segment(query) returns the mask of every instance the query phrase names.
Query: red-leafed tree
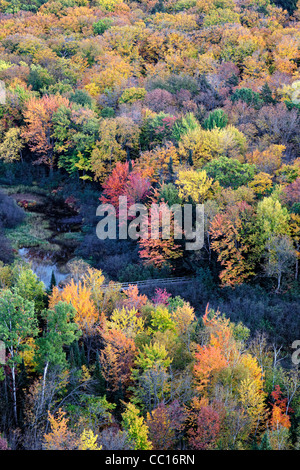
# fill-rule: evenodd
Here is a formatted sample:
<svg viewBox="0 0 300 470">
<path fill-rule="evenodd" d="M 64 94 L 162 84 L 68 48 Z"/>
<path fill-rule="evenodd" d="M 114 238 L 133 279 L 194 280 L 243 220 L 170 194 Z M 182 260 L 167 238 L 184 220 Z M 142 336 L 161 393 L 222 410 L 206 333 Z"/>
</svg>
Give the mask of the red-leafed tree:
<svg viewBox="0 0 300 470">
<path fill-rule="evenodd" d="M 165 403 L 160 403 L 151 413 L 147 413 L 147 425 L 149 429 L 149 437 L 155 450 L 165 450 L 174 449 L 179 436 L 184 427 L 184 423 L 186 418 L 186 413 L 184 409 L 177 400 L 176 400 L 167 406 Z"/>
<path fill-rule="evenodd" d="M 144 201 L 147 196 L 150 193 L 151 187 L 149 180 L 143 177 L 143 175 L 138 171 L 133 170 L 130 174 L 129 172 L 128 181 L 126 187 L 126 195 L 128 200 L 128 204 L 131 205 L 135 203 Z"/>
<path fill-rule="evenodd" d="M 275 388 L 271 394 L 272 400 L 272 409 L 271 420 L 270 424 L 272 429 L 277 429 L 280 425 L 286 428 L 290 428 L 291 424 L 288 412 L 293 411 L 287 407 L 287 398 L 283 398 L 283 395 L 279 385 L 277 384 Z"/>
<path fill-rule="evenodd" d="M 283 192 L 283 198 L 284 202 L 287 202 L 291 204 L 296 203 L 300 201 L 300 178 L 298 177 L 297 179 L 288 185 L 284 187 Z"/>
<path fill-rule="evenodd" d="M 142 172 L 134 169 L 134 161 L 132 164 L 132 171 L 130 171 L 130 166 L 128 162 L 123 163 L 117 162 L 115 167 L 110 175 L 102 185 L 103 193 L 99 199 L 104 204 L 111 204 L 115 207 L 117 215 L 119 208 L 119 197 L 123 196 L 127 197 L 127 207 L 135 203 L 144 201 L 151 189 L 151 185 L 148 179 L 144 177 Z"/>
<path fill-rule="evenodd" d="M 157 204 L 153 199 L 149 216 L 147 214 L 148 233 L 148 237 L 140 238 L 139 243 L 140 248 L 139 253 L 140 257 L 144 260 L 145 265 L 152 265 L 159 268 L 172 263 L 175 260 L 181 257 L 183 252 L 182 246 L 175 242 L 175 223 L 174 216 L 166 203 Z M 170 221 L 170 228 L 169 233 L 166 233 L 167 223 L 166 221 Z"/>
<path fill-rule="evenodd" d="M 110 330 L 102 332 L 105 343 L 105 347 L 100 354 L 100 361 L 102 368 L 102 373 L 107 383 L 107 387 L 111 392 L 115 392 L 121 390 L 125 395 L 128 390 L 128 387 L 131 382 L 132 369 L 134 365 L 134 360 L 136 349 L 135 343 L 131 338 L 127 338 L 122 332 L 118 330 L 110 329 Z"/>
<path fill-rule="evenodd" d="M 194 426 L 188 429 L 187 433 L 189 446 L 193 449 L 198 450 L 203 450 L 214 449 L 216 441 L 220 432 L 221 424 L 221 420 L 219 415 L 217 411 L 213 409 L 213 407 L 209 405 L 203 405 L 200 409 L 197 415 Z"/>
<path fill-rule="evenodd" d="M 155 291 L 155 295 L 152 299 L 152 301 L 155 305 L 162 304 L 166 305 L 168 301 L 168 300 L 171 296 L 171 294 L 166 291 L 166 289 L 157 288 Z"/>
</svg>

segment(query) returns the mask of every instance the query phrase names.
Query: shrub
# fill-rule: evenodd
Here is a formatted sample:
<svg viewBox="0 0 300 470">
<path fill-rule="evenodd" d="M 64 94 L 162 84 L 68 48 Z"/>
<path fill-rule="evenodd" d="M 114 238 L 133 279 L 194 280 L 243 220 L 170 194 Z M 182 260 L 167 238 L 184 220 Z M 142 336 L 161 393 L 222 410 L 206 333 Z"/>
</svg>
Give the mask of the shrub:
<svg viewBox="0 0 300 470">
<path fill-rule="evenodd" d="M 115 116 L 115 112 L 113 108 L 106 106 L 108 107 L 104 107 L 101 111 L 101 117 L 105 119 L 106 118 L 113 118 Z"/>
<path fill-rule="evenodd" d="M 139 100 L 143 100 L 145 97 L 147 92 L 144 88 L 132 87 L 127 89 L 123 92 L 123 93 L 119 101 L 121 103 L 132 103 Z"/>
<path fill-rule="evenodd" d="M 77 89 L 70 95 L 69 100 L 74 103 L 78 104 L 82 106 L 92 107 L 92 99 L 89 94 L 85 91 L 80 89 Z"/>
<path fill-rule="evenodd" d="M 249 181 L 253 180 L 256 170 L 255 165 L 248 164 L 244 164 L 233 158 L 232 158 L 222 156 L 209 162 L 204 168 L 206 171 L 208 176 L 215 180 L 219 181 L 220 185 L 224 187 L 231 187 L 234 189 L 238 188 L 239 186 L 246 185 Z"/>
<path fill-rule="evenodd" d="M 110 18 L 103 18 L 93 24 L 93 30 L 95 35 L 102 35 L 105 31 L 111 27 L 112 21 Z"/>
<path fill-rule="evenodd" d="M 256 108 L 260 107 L 263 103 L 263 102 L 260 97 L 259 93 L 255 92 L 252 90 L 248 88 L 240 88 L 235 91 L 230 97 L 230 98 L 232 102 L 241 101 L 245 102 L 247 104 Z"/>
<path fill-rule="evenodd" d="M 20 208 L 12 198 L 0 192 L 0 224 L 5 228 L 13 228 L 20 224 L 24 220 L 25 216 L 25 212 Z"/>
<path fill-rule="evenodd" d="M 225 128 L 228 122 L 228 117 L 226 113 L 221 109 L 215 109 L 209 113 L 208 117 L 204 120 L 203 125 L 204 128 L 210 130 L 216 127 L 221 128 Z"/>
</svg>

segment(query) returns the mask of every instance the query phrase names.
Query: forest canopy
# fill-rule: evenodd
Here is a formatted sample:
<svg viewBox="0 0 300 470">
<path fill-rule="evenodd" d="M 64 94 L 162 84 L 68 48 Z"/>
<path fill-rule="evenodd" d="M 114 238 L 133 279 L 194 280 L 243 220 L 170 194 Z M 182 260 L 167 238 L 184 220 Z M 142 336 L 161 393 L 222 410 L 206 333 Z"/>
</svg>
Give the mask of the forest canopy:
<svg viewBox="0 0 300 470">
<path fill-rule="evenodd" d="M 0 0 L 0 78 L 6 98 L 0 105 L 0 340 L 5 346 L 5 358 L 0 367 L 0 449 L 65 450 L 299 450 L 300 382 L 298 363 L 292 361 L 293 342 L 299 340 L 300 172 L 300 1 L 242 0 Z M 198 250 L 185 250 L 185 237 L 178 241 L 173 230 L 165 241 L 160 230 L 157 239 L 99 240 L 96 234 L 98 204 L 112 204 L 119 218 L 119 196 L 127 197 L 128 206 L 139 203 L 148 208 L 159 203 L 166 212 L 172 205 L 204 206 L 204 246 Z M 45 262 L 56 268 L 59 262 L 64 269 L 58 282 L 53 271 L 45 286 L 33 266 Z"/>
</svg>

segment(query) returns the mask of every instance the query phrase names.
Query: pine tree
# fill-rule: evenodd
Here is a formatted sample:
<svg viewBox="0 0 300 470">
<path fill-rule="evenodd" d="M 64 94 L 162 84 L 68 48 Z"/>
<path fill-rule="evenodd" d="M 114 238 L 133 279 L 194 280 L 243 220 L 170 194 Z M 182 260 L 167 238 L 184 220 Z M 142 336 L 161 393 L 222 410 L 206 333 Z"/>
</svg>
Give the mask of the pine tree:
<svg viewBox="0 0 300 470">
<path fill-rule="evenodd" d="M 52 271 L 51 278 L 49 288 L 49 292 L 51 293 L 53 289 L 53 287 L 55 287 L 57 285 L 55 275 L 53 269 Z"/>
<path fill-rule="evenodd" d="M 276 104 L 276 100 L 273 97 L 272 92 L 268 84 L 269 83 L 265 83 L 262 88 L 260 94 L 261 99 L 262 99 L 265 104 L 269 104 L 273 105 Z"/>
<path fill-rule="evenodd" d="M 211 111 L 208 116 L 204 121 L 203 123 L 203 127 L 208 130 L 210 130 L 216 128 L 216 127 L 221 129 L 222 128 L 226 127 L 226 126 L 228 122 L 228 117 L 226 113 L 221 109 L 216 109 L 212 111 Z"/>
<path fill-rule="evenodd" d="M 94 373 L 94 377 L 96 382 L 95 387 L 96 389 L 96 393 L 101 396 L 102 395 L 106 393 L 105 379 L 104 378 L 102 373 L 100 360 L 99 358 L 99 354 L 96 355 L 96 360 Z"/>
<path fill-rule="evenodd" d="M 170 178 L 172 178 L 174 172 L 173 169 L 173 161 L 171 155 L 169 161 L 168 166 L 168 170 Z"/>
<path fill-rule="evenodd" d="M 80 349 L 80 357 L 81 363 L 82 365 L 86 365 L 87 366 L 88 364 L 85 352 L 84 345 L 82 345 Z"/>
<path fill-rule="evenodd" d="M 79 348 L 78 341 L 75 341 L 71 344 L 70 349 L 70 355 L 69 362 L 75 367 L 79 368 L 82 366 Z"/>
<path fill-rule="evenodd" d="M 267 432 L 265 432 L 262 438 L 261 442 L 257 447 L 258 450 L 272 450 L 272 448 L 270 442 L 269 437 Z"/>
</svg>

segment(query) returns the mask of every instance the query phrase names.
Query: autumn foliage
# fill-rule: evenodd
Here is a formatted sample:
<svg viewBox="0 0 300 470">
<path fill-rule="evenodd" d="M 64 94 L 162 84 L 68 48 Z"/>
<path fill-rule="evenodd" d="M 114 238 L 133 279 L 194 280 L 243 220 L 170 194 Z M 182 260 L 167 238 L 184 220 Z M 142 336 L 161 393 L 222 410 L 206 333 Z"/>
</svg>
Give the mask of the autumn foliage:
<svg viewBox="0 0 300 470">
<path fill-rule="evenodd" d="M 91 290 L 84 282 L 80 282 L 77 284 L 72 280 L 70 284 L 67 284 L 61 292 L 56 286 L 54 288 L 49 301 L 49 307 L 52 308 L 60 301 L 62 301 L 71 304 L 76 310 L 75 321 L 80 329 L 86 333 L 91 333 L 95 327 L 95 326 L 100 320 L 100 313 L 97 309 L 92 299 L 92 295 Z"/>
<path fill-rule="evenodd" d="M 204 450 L 296 450 L 300 448 L 300 373 L 294 357 L 299 358 L 296 334 L 299 329 L 300 191 L 300 0 L 0 0 L 0 449 L 5 450 L 76 450 L 182 452 Z M 104 206 L 113 217 L 117 232 L 105 231 L 99 237 L 98 218 Z M 202 246 L 194 245 L 189 235 L 196 232 Z"/>
</svg>

